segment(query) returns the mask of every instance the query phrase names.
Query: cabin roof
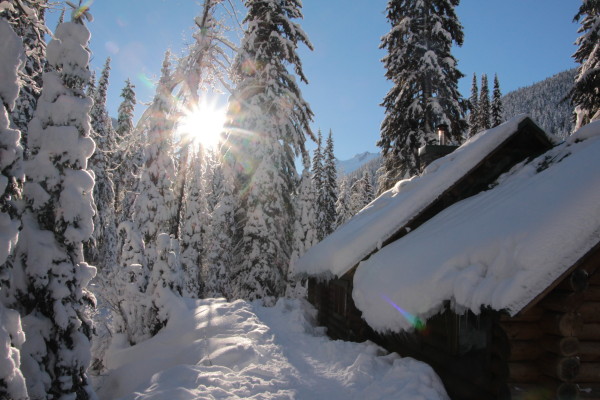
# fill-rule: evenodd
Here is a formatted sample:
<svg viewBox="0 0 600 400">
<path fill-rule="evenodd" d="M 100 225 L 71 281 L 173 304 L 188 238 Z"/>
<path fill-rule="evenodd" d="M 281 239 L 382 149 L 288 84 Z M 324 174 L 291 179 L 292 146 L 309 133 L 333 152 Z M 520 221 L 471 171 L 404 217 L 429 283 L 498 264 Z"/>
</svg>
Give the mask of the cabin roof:
<svg viewBox="0 0 600 400">
<path fill-rule="evenodd" d="M 379 331 L 410 329 L 416 318 L 425 319 L 437 313 L 449 301 L 455 311 L 471 310 L 478 315 L 483 306 L 516 314 L 562 276 L 572 266 L 600 242 L 600 120 L 581 129 L 564 142 L 533 160 L 520 163 L 500 178 L 494 188 L 458 202 L 438 214 L 410 233 L 383 248 L 361 263 L 354 276 L 353 300 L 369 325 Z"/>
<path fill-rule="evenodd" d="M 486 185 L 493 182 L 503 162 L 500 158 L 490 162 L 491 158 L 514 144 L 515 138 L 527 141 L 526 146 L 538 148 L 538 154 L 551 147 L 554 139 L 543 132 L 525 115 L 520 115 L 499 126 L 480 133 L 471 138 L 455 151 L 429 165 L 422 174 L 399 182 L 391 189 L 382 194 L 347 222 L 322 241 L 310 249 L 292 267 L 294 274 L 315 276 L 322 278 L 338 277 L 343 275 L 372 253 L 383 246 L 399 238 L 447 206 L 458 185 L 462 195 L 471 190 L 470 196 L 483 189 L 474 190 L 473 177 L 478 175 L 487 174 L 492 178 Z"/>
</svg>

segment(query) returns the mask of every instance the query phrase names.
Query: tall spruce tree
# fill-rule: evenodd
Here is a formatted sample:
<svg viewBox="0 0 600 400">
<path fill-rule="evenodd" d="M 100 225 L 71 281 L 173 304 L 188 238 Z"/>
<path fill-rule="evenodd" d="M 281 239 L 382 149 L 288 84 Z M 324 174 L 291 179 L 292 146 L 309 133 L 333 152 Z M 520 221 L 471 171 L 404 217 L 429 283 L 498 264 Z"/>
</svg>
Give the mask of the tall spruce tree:
<svg viewBox="0 0 600 400">
<path fill-rule="evenodd" d="M 452 134 L 458 142 L 466 126 L 464 119 L 465 104 L 462 100 L 457 87 L 458 80 L 463 76 L 456 66 L 457 62 L 451 53 L 452 44 L 463 45 L 463 31 L 454 10 L 460 0 L 389 0 L 387 7 L 387 18 L 392 28 L 389 33 L 383 36 L 380 47 L 386 50 L 388 54 L 382 59 L 386 70 L 386 77 L 393 85 L 381 104 L 385 107 L 385 116 L 381 126 L 381 136 L 377 144 L 381 149 L 383 157 L 383 164 L 379 187 L 380 191 L 387 190 L 397 179 L 415 175 L 420 169 L 418 150 L 421 146 L 435 142 L 436 138 L 434 131 L 436 125 L 443 123 L 448 125 Z"/>
<path fill-rule="evenodd" d="M 317 230 L 317 240 L 319 241 L 323 239 L 325 235 L 324 232 L 324 228 L 321 224 L 324 218 L 325 200 L 326 202 L 324 189 L 325 181 L 324 161 L 321 130 L 319 130 L 317 134 L 317 146 L 313 153 L 312 164 L 312 184 L 315 194 L 315 200 L 314 204 Z"/>
<path fill-rule="evenodd" d="M 20 370 L 21 361 L 19 347 L 24 343 L 24 336 L 21 325 L 21 320 L 18 312 L 6 307 L 4 303 L 12 276 L 11 264 L 6 261 L 14 250 L 18 237 L 20 222 L 20 216 L 15 201 L 20 195 L 24 175 L 22 162 L 23 150 L 20 144 L 20 131 L 10 128 L 10 114 L 15 104 L 19 91 L 18 75 L 25 62 L 25 56 L 21 39 L 17 36 L 9 24 L 0 17 L 0 36 L 3 40 L 0 61 L 0 69 L 3 80 L 0 84 L 0 155 L 0 225 L 0 398 L 11 400 L 23 400 L 28 399 L 24 378 Z"/>
<path fill-rule="evenodd" d="M 131 212 L 135 197 L 135 190 L 139 179 L 140 171 L 144 161 L 144 140 L 140 130 L 136 130 L 133 123 L 134 111 L 136 103 L 136 98 L 134 90 L 135 87 L 128 78 L 121 93 L 122 101 L 119 106 L 116 131 L 116 135 L 118 143 L 118 148 L 115 159 L 117 163 L 114 173 L 115 201 L 115 207 L 118 223 L 131 219 Z"/>
<path fill-rule="evenodd" d="M 332 134 L 330 129 L 323 155 L 324 160 L 323 167 L 323 184 L 322 188 L 323 194 L 321 208 L 321 219 L 318 223 L 319 227 L 322 231 L 323 238 L 332 233 L 335 228 L 336 214 L 336 205 L 338 193 L 337 182 L 337 176 L 336 161 L 334 153 L 334 148 Z"/>
<path fill-rule="evenodd" d="M 88 246 L 84 247 L 86 259 L 99 267 L 100 276 L 107 277 L 101 273 L 108 268 L 112 268 L 117 262 L 116 246 L 117 242 L 115 205 L 115 195 L 112 170 L 114 169 L 117 144 L 111 119 L 106 108 L 107 94 L 110 69 L 110 58 L 107 58 L 94 94 L 94 104 L 91 111 L 92 136 L 96 144 L 96 149 L 90 160 L 90 168 L 95 174 L 95 184 L 93 192 L 96 206 L 96 212 L 94 216 L 94 234 Z"/>
<path fill-rule="evenodd" d="M 340 226 L 352 217 L 352 211 L 350 207 L 350 189 L 348 185 L 348 180 L 345 176 L 341 181 L 339 186 L 339 190 L 338 199 L 336 203 L 336 228 Z"/>
<path fill-rule="evenodd" d="M 600 118 L 600 47 L 598 43 L 600 43 L 600 0 L 583 0 L 582 4 L 574 18 L 574 21 L 580 21 L 581 26 L 578 31 L 581 35 L 576 41 L 578 48 L 573 56 L 576 62 L 580 64 L 578 68 L 574 86 L 570 94 L 571 100 L 575 107 L 575 130 L 593 120 Z"/>
<path fill-rule="evenodd" d="M 479 100 L 478 107 L 478 113 L 477 118 L 478 124 L 478 131 L 482 131 L 490 128 L 491 113 L 491 109 L 489 97 L 489 92 L 488 79 L 486 74 L 482 74 L 481 79 L 481 87 Z"/>
<path fill-rule="evenodd" d="M 300 42 L 312 48 L 307 36 L 294 19 L 301 18 L 301 2 L 297 0 L 245 0 L 248 13 L 244 20 L 246 27 L 240 50 L 233 65 L 237 84 L 230 103 L 232 126 L 230 134 L 232 160 L 229 167 L 239 171 L 235 178 L 235 192 L 238 199 L 241 212 L 237 215 L 239 227 L 236 261 L 238 268 L 234 273 L 234 296 L 247 299 L 271 298 L 283 296 L 291 251 L 293 211 L 292 195 L 298 179 L 294 161 L 295 156 L 301 156 L 306 169 L 310 160 L 305 148 L 305 135 L 312 136 L 309 124 L 313 114 L 308 105 L 303 99 L 295 76 L 287 70 L 289 65 L 301 81 L 306 82 L 300 59 L 296 51 Z"/>
<path fill-rule="evenodd" d="M 494 83 L 492 96 L 491 113 L 491 128 L 500 125 L 503 121 L 503 112 L 504 112 L 502 104 L 502 93 L 501 95 L 499 80 L 497 74 L 495 74 L 494 79 Z"/>
<path fill-rule="evenodd" d="M 26 203 L 23 225 L 17 249 L 15 276 L 11 290 L 15 291 L 16 305 L 23 317 L 26 339 L 22 349 L 22 368 L 27 382 L 29 397 L 37 399 L 90 399 L 96 397 L 86 374 L 90 358 L 90 340 L 92 328 L 90 309 L 96 301 L 86 287 L 95 274 L 95 268 L 84 262 L 82 243 L 90 237 L 93 231 L 93 175 L 87 169 L 87 162 L 94 149 L 94 143 L 90 136 L 89 115 L 93 102 L 85 93 L 84 89 L 89 79 L 88 63 L 89 53 L 87 49 L 90 34 L 83 22 L 84 18 L 91 18 L 84 7 L 73 12 L 72 22 L 61 24 L 56 30 L 54 39 L 48 44 L 47 53 L 50 70 L 43 75 L 43 89 L 33 118 L 28 126 L 31 157 L 25 164 L 26 181 L 23 190 Z"/>
<path fill-rule="evenodd" d="M 471 137 L 479 132 L 478 118 L 479 119 L 478 113 L 479 105 L 479 94 L 477 82 L 477 77 L 474 72 L 471 90 L 471 94 L 469 100 L 469 114 L 468 118 L 469 130 L 469 137 Z"/>
<path fill-rule="evenodd" d="M 227 176 L 221 164 L 217 164 L 214 168 L 212 183 L 213 193 L 218 194 L 216 202 L 212 212 L 212 220 L 207 234 L 206 267 L 203 274 L 205 283 L 204 293 L 206 297 L 225 297 L 230 299 L 232 295 L 230 277 L 233 262 L 234 244 L 233 240 L 235 219 L 235 200 L 233 196 L 233 183 L 231 177 Z"/>
</svg>

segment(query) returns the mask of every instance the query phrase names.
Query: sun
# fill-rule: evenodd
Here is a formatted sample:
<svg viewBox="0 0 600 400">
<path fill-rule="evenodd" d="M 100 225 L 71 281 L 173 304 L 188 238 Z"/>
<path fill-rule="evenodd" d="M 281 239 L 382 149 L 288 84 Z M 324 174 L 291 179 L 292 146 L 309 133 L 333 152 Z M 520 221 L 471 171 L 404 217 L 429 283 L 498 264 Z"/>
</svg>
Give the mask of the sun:
<svg viewBox="0 0 600 400">
<path fill-rule="evenodd" d="M 182 138 L 189 141 L 195 145 L 201 145 L 207 148 L 216 148 L 220 140 L 226 120 L 226 111 L 225 107 L 217 107 L 215 103 L 202 100 L 194 107 L 185 111 L 179 122 L 177 129 Z"/>
</svg>

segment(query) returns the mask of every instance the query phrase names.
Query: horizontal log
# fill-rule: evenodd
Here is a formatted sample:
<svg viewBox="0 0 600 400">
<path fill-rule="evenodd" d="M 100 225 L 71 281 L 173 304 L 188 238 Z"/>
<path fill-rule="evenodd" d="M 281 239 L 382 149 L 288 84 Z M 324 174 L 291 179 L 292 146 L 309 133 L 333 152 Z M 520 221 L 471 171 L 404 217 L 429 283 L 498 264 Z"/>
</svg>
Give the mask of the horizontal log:
<svg viewBox="0 0 600 400">
<path fill-rule="evenodd" d="M 529 383 L 538 381 L 541 375 L 541 372 L 537 364 L 533 362 L 508 362 L 509 375 L 508 382 L 511 383 Z"/>
<path fill-rule="evenodd" d="M 577 336 L 581 330 L 583 325 L 583 320 L 580 314 L 574 312 L 564 313 L 547 312 L 544 316 L 540 324 L 542 330 L 548 334 L 567 337 L 572 336 Z"/>
<path fill-rule="evenodd" d="M 579 389 L 576 384 L 570 383 L 559 382 L 553 384 L 549 383 L 537 384 L 515 384 L 510 387 L 511 398 L 520 400 L 529 399 L 547 399 L 570 400 L 575 400 L 579 398 Z"/>
<path fill-rule="evenodd" d="M 557 286 L 557 289 L 561 290 L 577 292 L 583 292 L 589 285 L 589 277 L 588 272 L 582 269 L 577 269 L 572 273 Z"/>
<path fill-rule="evenodd" d="M 582 316 L 584 323 L 593 322 L 600 322 L 600 301 L 586 301 L 578 308 L 578 312 Z"/>
<path fill-rule="evenodd" d="M 540 301 L 539 306 L 547 310 L 566 313 L 575 311 L 581 304 L 584 300 L 583 294 L 565 291 L 554 290 L 543 299 Z"/>
<path fill-rule="evenodd" d="M 544 350 L 540 345 L 540 341 L 515 341 L 511 343 L 510 354 L 509 361 L 535 361 L 543 354 Z"/>
<path fill-rule="evenodd" d="M 575 337 L 565 337 L 551 336 L 547 336 L 542 339 L 540 343 L 540 347 L 546 351 L 557 355 L 564 356 L 573 356 L 577 355 L 580 351 L 580 344 L 579 340 Z"/>
<path fill-rule="evenodd" d="M 600 285 L 591 285 L 583 292 L 584 300 L 587 301 L 600 301 Z"/>
<path fill-rule="evenodd" d="M 539 321 L 542 317 L 542 316 L 545 311 L 542 307 L 535 306 L 523 313 L 519 313 L 515 316 L 511 316 L 507 314 L 501 314 L 500 321 L 530 322 Z"/>
<path fill-rule="evenodd" d="M 579 374 L 580 360 L 576 357 L 563 357 L 547 354 L 538 361 L 538 363 L 540 370 L 543 374 L 557 379 L 564 382 L 569 382 L 576 378 Z"/>
<path fill-rule="evenodd" d="M 508 321 L 500 323 L 507 336 L 510 341 L 530 340 L 539 339 L 542 335 L 542 331 L 538 323 L 534 322 L 525 322 Z"/>
<path fill-rule="evenodd" d="M 596 362 L 581 362 L 579 368 L 579 373 L 574 380 L 576 382 L 591 382 L 600 383 L 600 363 Z"/>
<path fill-rule="evenodd" d="M 600 341 L 582 341 L 580 342 L 579 343 L 579 351 L 582 356 L 589 356 L 600 357 Z"/>
<path fill-rule="evenodd" d="M 583 400 L 586 399 L 592 400 L 596 400 L 600 399 L 600 383 L 594 382 L 580 382 L 576 384 L 580 388 L 580 393 L 579 398 Z"/>
<path fill-rule="evenodd" d="M 577 336 L 578 336 L 581 341 L 590 340 L 598 340 L 600 337 L 600 323 L 584 323 L 580 332 Z"/>
</svg>

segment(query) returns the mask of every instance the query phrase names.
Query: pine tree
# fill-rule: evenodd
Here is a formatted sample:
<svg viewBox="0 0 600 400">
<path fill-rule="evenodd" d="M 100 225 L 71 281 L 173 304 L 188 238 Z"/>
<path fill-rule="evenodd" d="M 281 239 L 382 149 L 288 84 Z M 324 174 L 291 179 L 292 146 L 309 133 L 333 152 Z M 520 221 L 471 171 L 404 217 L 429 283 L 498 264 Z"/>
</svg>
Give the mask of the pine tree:
<svg viewBox="0 0 600 400">
<path fill-rule="evenodd" d="M 233 242 L 235 218 L 235 201 L 233 195 L 233 183 L 231 177 L 227 176 L 220 164 L 214 169 L 213 180 L 213 193 L 218 193 L 219 197 L 212 213 L 212 220 L 207 234 L 206 269 L 204 273 L 205 279 L 205 297 L 225 297 L 230 299 L 232 295 L 230 281 L 230 274 L 232 269 L 234 246 Z"/>
<path fill-rule="evenodd" d="M 575 130 L 588 123 L 593 120 L 600 118 L 600 46 L 597 44 L 600 43 L 600 0 L 583 0 L 583 2 L 574 18 L 574 21 L 580 21 L 581 25 L 578 31 L 582 35 L 575 41 L 578 48 L 573 57 L 579 65 L 574 86 L 570 93 L 571 100 L 575 107 L 575 117 L 576 123 Z"/>
<path fill-rule="evenodd" d="M 478 131 L 486 130 L 490 128 L 491 112 L 489 97 L 489 92 L 488 79 L 486 74 L 482 74 L 481 79 L 481 87 L 479 100 L 478 107 L 478 117 L 477 121 Z"/>
<path fill-rule="evenodd" d="M 297 184 L 297 176 L 294 160 L 295 156 L 302 156 L 304 166 L 308 167 L 309 160 L 305 147 L 305 134 L 312 135 L 309 125 L 313 113 L 302 97 L 294 75 L 287 71 L 287 66 L 291 66 L 301 81 L 306 82 L 296 50 L 300 42 L 313 48 L 300 26 L 292 20 L 302 17 L 300 0 L 245 0 L 248 13 L 244 21 L 247 25 L 240 51 L 234 64 L 234 71 L 237 83 L 230 105 L 232 127 L 230 135 L 231 153 L 230 168 L 241 171 L 235 176 L 235 191 L 241 212 L 236 216 L 240 232 L 235 235 L 239 241 L 236 245 L 236 263 L 238 268 L 233 274 L 235 297 L 250 299 L 264 298 L 266 302 L 283 295 L 291 251 L 293 208 L 291 196 Z"/>
<path fill-rule="evenodd" d="M 167 51 L 163 64 L 162 73 L 153 102 L 149 108 L 153 110 L 149 119 L 145 121 L 147 141 L 144 151 L 144 164 L 138 186 L 138 193 L 133 206 L 133 212 L 134 228 L 141 233 L 146 247 L 146 262 L 145 266 L 151 270 L 151 265 L 156 256 L 154 248 L 159 233 L 170 233 L 172 228 L 172 222 L 175 218 L 175 195 L 174 191 L 175 167 L 172 151 L 172 123 L 169 118 L 172 107 L 170 94 L 168 90 L 170 83 L 170 55 Z"/>
<path fill-rule="evenodd" d="M 48 6 L 47 0 L 12 0 L 3 2 L 3 6 L 0 10 L 0 15 L 6 19 L 12 26 L 16 34 L 22 39 L 27 59 L 24 68 L 19 72 L 22 83 L 19 94 L 12 112 L 12 121 L 21 132 L 21 139 L 24 149 L 25 159 L 29 154 L 27 143 L 28 129 L 28 124 L 32 117 L 41 93 L 42 77 L 46 63 L 46 44 L 44 40 L 45 34 L 49 32 L 45 24 L 45 10 Z"/>
<path fill-rule="evenodd" d="M 317 136 L 317 148 L 314 150 L 312 162 L 312 180 L 315 193 L 315 204 L 314 202 L 317 231 L 317 240 L 319 241 L 323 239 L 325 235 L 324 231 L 325 229 L 322 223 L 325 217 L 324 211 L 326 202 L 324 189 L 326 176 L 325 175 L 323 158 L 322 137 L 321 131 L 319 129 Z"/>
<path fill-rule="evenodd" d="M 90 357 L 90 340 L 92 328 L 90 309 L 95 303 L 94 297 L 86 288 L 96 271 L 83 260 L 82 242 L 88 239 L 93 231 L 93 174 L 87 170 L 87 161 L 94 149 L 94 142 L 90 137 L 89 114 L 93 101 L 85 95 L 84 88 L 89 79 L 87 46 L 90 36 L 82 18 L 91 18 L 84 8 L 73 14 L 73 22 L 60 24 L 54 38 L 48 45 L 47 56 L 51 68 L 43 76 L 43 89 L 34 116 L 29 125 L 29 143 L 31 156 L 25 165 L 26 180 L 23 191 L 26 203 L 23 225 L 17 248 L 15 275 L 11 289 L 15 291 L 16 305 L 23 317 L 26 339 L 22 349 L 22 367 L 26 380 L 30 397 L 37 399 L 89 399 L 95 397 L 86 373 Z"/>
<path fill-rule="evenodd" d="M 353 183 L 350 190 L 350 196 L 349 207 L 353 216 L 356 214 L 372 201 L 374 197 L 374 193 L 373 188 L 371 181 L 371 176 L 369 171 L 365 170 L 362 177 Z"/>
<path fill-rule="evenodd" d="M 184 276 L 184 296 L 194 298 L 199 298 L 202 293 L 202 289 L 201 272 L 204 264 L 205 254 L 206 233 L 209 222 L 208 209 L 206 198 L 206 184 L 204 180 L 204 174 L 206 167 L 203 162 L 204 158 L 203 152 L 198 151 L 195 155 L 189 167 L 190 178 L 187 185 L 186 194 L 184 201 L 185 204 L 182 218 L 181 235 L 181 260 Z"/>
<path fill-rule="evenodd" d="M 389 33 L 383 36 L 380 47 L 387 50 L 387 55 L 382 59 L 386 70 L 386 78 L 392 82 L 393 86 L 384 99 L 382 104 L 385 108 L 385 116 L 381 126 L 381 137 L 377 144 L 381 148 L 384 161 L 380 181 L 380 190 L 387 190 L 396 180 L 417 174 L 420 168 L 418 150 L 422 145 L 434 143 L 437 139 L 434 133 L 435 126 L 442 123 L 447 124 L 456 141 L 459 141 L 466 126 L 464 119 L 465 105 L 460 96 L 457 86 L 458 81 L 463 75 L 456 67 L 456 61 L 451 52 L 452 44 L 463 45 L 463 32 L 454 10 L 460 0 L 389 0 L 387 7 L 387 18 L 392 27 Z"/>
<path fill-rule="evenodd" d="M 19 91 L 18 75 L 25 62 L 25 56 L 21 39 L 17 36 L 11 27 L 4 19 L 0 19 L 0 36 L 3 42 L 2 47 L 3 51 L 0 63 L 3 80 L 0 84 L 0 152 L 1 156 L 0 161 L 0 296 L 3 301 L 11 281 L 12 269 L 7 260 L 13 251 L 17 241 L 20 223 L 20 216 L 14 202 L 21 194 L 21 188 L 24 177 L 22 161 L 23 151 L 20 141 L 20 131 L 10 128 L 9 116 L 15 104 Z M 18 312 L 8 308 L 0 301 L 0 398 L 11 400 L 23 400 L 28 399 L 24 378 L 20 370 L 21 365 L 19 348 L 24 343 L 24 336 L 21 326 L 21 320 Z"/>
<path fill-rule="evenodd" d="M 473 136 L 479 132 L 479 128 L 478 121 L 479 117 L 478 113 L 479 105 L 479 95 L 477 81 L 477 77 L 474 72 L 471 91 L 471 95 L 469 99 L 469 116 L 468 120 L 469 128 L 469 137 Z"/>
<path fill-rule="evenodd" d="M 500 125 L 503 121 L 503 115 L 502 94 L 501 94 L 499 82 L 497 74 L 495 74 L 494 80 L 494 84 L 492 97 L 491 114 L 491 122 L 493 127 Z"/>
<path fill-rule="evenodd" d="M 345 176 L 341 181 L 339 188 L 339 192 L 338 199 L 336 203 L 336 228 L 340 226 L 352 217 L 352 211 L 350 208 L 350 194 L 348 184 L 348 180 Z"/>
<path fill-rule="evenodd" d="M 332 233 L 335 228 L 336 214 L 336 205 L 338 193 L 337 184 L 337 173 L 334 154 L 332 133 L 330 129 L 323 155 L 324 160 L 323 173 L 323 184 L 322 188 L 323 192 L 323 201 L 321 205 L 321 215 L 322 219 L 317 223 L 322 231 L 323 238 Z"/>
<path fill-rule="evenodd" d="M 115 195 L 112 171 L 115 164 L 114 159 L 116 152 L 117 144 L 111 118 L 106 109 L 107 93 L 111 59 L 107 58 L 99 80 L 97 88 L 94 93 L 94 104 L 91 111 L 91 123 L 93 135 L 96 145 L 96 149 L 90 160 L 90 168 L 95 174 L 95 184 L 93 192 L 96 211 L 94 218 L 94 233 L 91 241 L 84 249 L 87 260 L 98 266 L 100 275 L 105 279 L 105 270 L 115 265 L 117 261 L 116 248 L 117 243 L 116 222 L 116 216 L 114 211 Z"/>
<path fill-rule="evenodd" d="M 118 223 L 132 219 L 131 212 L 135 197 L 135 191 L 144 159 L 144 140 L 140 130 L 136 130 L 133 123 L 134 111 L 136 100 L 134 89 L 135 87 L 128 78 L 120 95 L 123 100 L 119 105 L 116 131 L 116 135 L 118 143 L 118 149 L 115 160 L 117 163 L 114 173 L 115 197 L 115 208 L 117 216 Z"/>
</svg>

